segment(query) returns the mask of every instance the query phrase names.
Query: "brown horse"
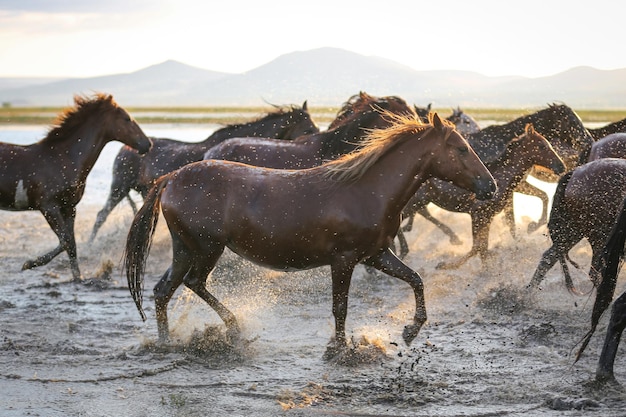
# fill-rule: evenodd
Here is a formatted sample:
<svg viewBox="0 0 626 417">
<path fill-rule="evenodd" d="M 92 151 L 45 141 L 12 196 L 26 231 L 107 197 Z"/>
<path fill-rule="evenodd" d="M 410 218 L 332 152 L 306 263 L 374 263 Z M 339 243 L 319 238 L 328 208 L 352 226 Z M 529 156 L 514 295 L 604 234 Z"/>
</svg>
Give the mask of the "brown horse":
<svg viewBox="0 0 626 417">
<path fill-rule="evenodd" d="M 302 169 L 314 167 L 352 151 L 356 149 L 367 133 L 368 129 L 385 128 L 393 122 L 385 113 L 415 116 L 413 111 L 404 100 L 396 96 L 382 97 L 375 97 L 362 92 L 353 96 L 345 103 L 335 119 L 326 131 L 300 137 L 292 141 L 284 141 L 254 138 L 232 138 L 217 145 L 205 153 L 204 158 L 226 160 L 271 168 L 294 169 Z"/>
<path fill-rule="evenodd" d="M 416 309 L 413 323 L 404 327 L 403 338 L 408 345 L 415 338 L 426 319 L 422 278 L 399 260 L 388 248 L 399 227 L 401 210 L 422 183 L 433 176 L 447 180 L 476 193 L 479 198 L 490 198 L 495 190 L 495 183 L 489 172 L 463 138 L 451 126 L 433 114 L 431 124 L 424 124 L 415 117 L 386 115 L 396 121 L 389 128 L 370 131 L 367 142 L 359 150 L 317 167 L 299 170 L 271 169 L 227 161 L 209 160 L 188 165 L 159 179 L 132 223 L 127 240 L 124 261 L 130 292 L 144 320 L 142 305 L 143 274 L 160 208 L 170 230 L 173 248 L 172 263 L 154 289 L 159 338 L 163 341 L 169 338 L 167 306 L 176 289 L 183 283 L 208 303 L 224 321 L 231 335 L 240 334 L 236 317 L 208 291 L 205 285 L 207 277 L 226 247 L 256 264 L 284 271 L 307 269 L 330 265 L 332 274 L 333 302 L 332 312 L 335 318 L 335 348 L 346 346 L 345 327 L 350 282 L 354 267 L 361 262 L 407 282 L 414 291 Z"/>
<path fill-rule="evenodd" d="M 122 147 L 115 158 L 112 170 L 113 174 L 109 196 L 103 208 L 99 211 L 90 236 L 89 241 L 93 241 L 99 229 L 106 220 L 111 211 L 126 197 L 136 213 L 136 208 L 129 194 L 132 189 L 144 196 L 157 178 L 162 175 L 173 171 L 189 163 L 199 161 L 207 150 L 218 143 L 230 138 L 243 136 L 262 137 L 291 140 L 290 139 L 320 131 L 312 119 L 308 111 L 306 100 L 302 106 L 280 107 L 264 116 L 249 122 L 226 126 L 216 131 L 203 141 L 194 143 L 162 138 L 152 138 L 153 147 L 146 155 L 140 156 L 130 147 Z"/>
<path fill-rule="evenodd" d="M 97 94 L 94 98 L 74 97 L 75 105 L 60 115 L 58 125 L 52 128 L 45 138 L 36 143 L 26 146 L 0 143 L 0 208 L 6 210 L 40 210 L 59 239 L 59 246 L 36 259 L 25 262 L 22 269 L 28 269 L 46 264 L 63 251 L 67 251 L 74 280 L 80 280 L 81 276 L 77 259 L 74 226 L 76 206 L 82 198 L 87 177 L 105 145 L 112 140 L 118 140 L 144 154 L 150 149 L 151 143 L 137 124 L 124 109 L 118 106 L 110 95 Z"/>
<path fill-rule="evenodd" d="M 502 156 L 486 165 L 496 180 L 499 189 L 491 200 L 480 201 L 466 191 L 454 185 L 434 178 L 425 183 L 410 200 L 403 212 L 403 217 L 410 217 L 414 212 L 419 212 L 428 218 L 427 205 L 431 202 L 449 211 L 467 213 L 471 215 L 473 244 L 469 253 L 455 260 L 439 263 L 438 268 L 448 269 L 457 268 L 475 255 L 479 254 L 484 266 L 488 253 L 488 244 L 489 230 L 493 219 L 506 205 L 520 181 L 524 179 L 526 173 L 535 165 L 539 165 L 558 173 L 563 172 L 564 164 L 545 137 L 536 132 L 531 124 L 527 124 L 525 133 L 508 144 Z M 401 257 L 405 256 L 408 251 L 408 246 L 401 247 Z M 401 238 L 399 243 L 407 242 Z"/>
<path fill-rule="evenodd" d="M 591 161 L 602 158 L 626 158 L 626 133 L 614 133 L 601 138 L 592 145 L 587 161 Z"/>
<path fill-rule="evenodd" d="M 498 159 L 510 141 L 524 133 L 525 126 L 529 123 L 548 140 L 565 164 L 567 170 L 571 170 L 580 164 L 581 155 L 587 155 L 593 143 L 593 139 L 576 113 L 568 106 L 562 105 L 551 105 L 544 109 L 518 118 L 506 124 L 488 126 L 475 133 L 464 135 L 478 155 L 486 164 Z M 544 205 L 540 221 L 529 224 L 529 233 L 547 222 L 547 214 L 549 199 L 546 193 L 542 190 L 529 183 L 525 179 L 518 184 L 515 192 L 541 198 Z M 532 175 L 544 181 L 553 182 L 558 181 L 558 176 L 546 169 L 532 168 L 525 177 Z M 511 234 L 515 237 L 515 226 L 512 196 L 504 208 L 505 218 Z M 445 233 L 451 232 L 450 241 L 460 242 L 459 238 L 447 227 Z M 404 231 L 411 231 L 412 217 L 403 228 Z"/>
<path fill-rule="evenodd" d="M 626 199 L 621 203 L 616 221 L 608 237 L 602 253 L 601 281 L 597 288 L 597 293 L 593 308 L 591 320 L 591 328 L 583 338 L 578 352 L 575 361 L 579 360 L 595 331 L 602 315 L 611 303 L 615 292 L 617 277 L 623 262 L 626 239 Z M 596 372 L 596 381 L 602 383 L 617 383 L 614 374 L 614 363 L 622 333 L 626 327 L 626 291 L 614 302 Z"/>
<path fill-rule="evenodd" d="M 596 286 L 599 282 L 602 265 L 602 252 L 626 194 L 626 159 L 605 158 L 587 163 L 565 174 L 558 183 L 548 224 L 548 228 L 552 243 L 551 247 L 544 252 L 529 285 L 532 289 L 538 287 L 546 274 L 558 260 L 562 268 L 568 289 L 572 292 L 576 293 L 566 262 L 569 251 L 585 237 L 592 247 L 592 258 L 589 276 Z"/>
</svg>

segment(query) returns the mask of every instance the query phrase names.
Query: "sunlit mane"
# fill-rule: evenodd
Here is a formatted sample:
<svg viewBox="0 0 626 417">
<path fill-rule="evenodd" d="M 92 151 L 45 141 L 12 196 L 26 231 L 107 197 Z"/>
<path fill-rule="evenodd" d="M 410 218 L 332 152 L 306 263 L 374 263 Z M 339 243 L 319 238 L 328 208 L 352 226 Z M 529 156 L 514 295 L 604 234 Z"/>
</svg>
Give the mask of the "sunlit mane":
<svg viewBox="0 0 626 417">
<path fill-rule="evenodd" d="M 337 181 L 352 181 L 359 178 L 382 156 L 400 140 L 408 135 L 421 133 L 433 128 L 432 121 L 433 114 L 429 114 L 429 123 L 424 123 L 415 115 L 400 115 L 385 111 L 381 112 L 393 122 L 389 128 L 370 130 L 362 145 L 356 150 L 324 165 L 327 169 L 323 175 Z M 445 139 L 454 131 L 454 125 L 442 119 L 442 124 L 446 127 Z"/>
<path fill-rule="evenodd" d="M 48 134 L 42 141 L 54 140 L 70 136 L 70 132 L 78 127 L 83 125 L 85 117 L 97 112 L 100 112 L 106 109 L 109 110 L 117 109 L 118 106 L 111 95 L 99 93 L 92 97 L 88 97 L 79 95 L 74 95 L 74 106 L 66 109 L 58 116 Z"/>
</svg>

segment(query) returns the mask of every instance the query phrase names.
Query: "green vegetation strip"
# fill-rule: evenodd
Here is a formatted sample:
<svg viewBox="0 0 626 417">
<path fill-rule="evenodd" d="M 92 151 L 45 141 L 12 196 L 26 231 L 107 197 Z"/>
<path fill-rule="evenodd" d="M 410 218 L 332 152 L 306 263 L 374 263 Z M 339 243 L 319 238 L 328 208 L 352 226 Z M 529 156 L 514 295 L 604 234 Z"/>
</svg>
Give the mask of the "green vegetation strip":
<svg viewBox="0 0 626 417">
<path fill-rule="evenodd" d="M 128 111 L 141 124 L 159 123 L 176 124 L 218 124 L 222 125 L 249 121 L 262 116 L 275 109 L 271 107 L 180 107 L 174 108 L 152 107 L 128 107 Z M 59 107 L 1 107 L 0 112 L 0 125 L 15 124 L 22 124 L 50 125 L 54 123 L 57 117 L 64 109 Z M 463 111 L 478 121 L 487 120 L 499 123 L 505 123 L 521 116 L 535 112 L 541 108 L 524 109 L 496 108 L 463 108 Z M 604 110 L 575 110 L 585 123 L 600 122 L 612 122 L 626 118 L 626 109 Z M 316 122 L 324 124 L 332 121 L 337 113 L 338 108 L 330 107 L 313 107 L 308 109 Z M 445 117 L 452 112 L 452 108 L 435 108 L 434 110 Z"/>
</svg>

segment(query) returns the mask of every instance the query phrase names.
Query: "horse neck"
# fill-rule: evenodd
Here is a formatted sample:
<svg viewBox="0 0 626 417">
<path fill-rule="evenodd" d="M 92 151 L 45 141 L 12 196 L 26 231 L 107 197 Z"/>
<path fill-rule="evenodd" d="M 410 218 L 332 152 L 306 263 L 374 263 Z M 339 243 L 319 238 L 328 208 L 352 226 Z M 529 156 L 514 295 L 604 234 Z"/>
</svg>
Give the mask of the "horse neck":
<svg viewBox="0 0 626 417">
<path fill-rule="evenodd" d="M 613 133 L 624 132 L 626 129 L 626 118 L 621 120 L 614 122 L 602 127 L 594 129 L 589 129 L 590 132 L 595 139 L 596 140 L 600 139 L 603 137 Z"/>
<path fill-rule="evenodd" d="M 436 160 L 437 149 L 432 148 L 431 141 L 424 136 L 424 132 L 420 138 L 410 138 L 397 144 L 371 166 L 359 180 L 366 193 L 373 195 L 381 201 L 387 201 L 387 216 L 393 216 L 398 215 L 423 183 L 432 177 L 431 168 Z"/>
<path fill-rule="evenodd" d="M 352 151 L 356 149 L 367 133 L 367 128 L 381 127 L 376 125 L 381 119 L 381 115 L 374 111 L 368 111 L 348 122 L 345 122 L 324 134 L 319 135 L 319 140 L 321 144 L 321 150 L 322 156 L 326 159 L 331 159 Z"/>
<path fill-rule="evenodd" d="M 70 132 L 66 132 L 62 140 L 58 138 L 45 145 L 62 158 L 69 157 L 70 160 L 74 167 L 72 171 L 80 178 L 85 179 L 88 174 L 93 167 L 104 147 L 109 141 L 106 137 L 105 127 L 105 123 L 84 123 Z M 98 118 L 98 115 L 94 115 L 93 118 Z"/>
<path fill-rule="evenodd" d="M 290 131 L 293 123 L 288 113 L 283 116 L 279 117 L 274 116 L 270 117 L 265 117 L 260 120 L 246 123 L 226 126 L 216 131 L 200 144 L 207 149 L 227 139 L 235 137 L 259 137 L 281 139 L 286 132 Z"/>
<path fill-rule="evenodd" d="M 532 157 L 533 153 L 519 142 L 510 144 L 506 149 L 501 158 L 494 162 L 486 164 L 486 166 L 496 180 L 498 185 L 498 192 L 508 193 L 512 193 L 514 188 L 523 180 L 525 175 L 534 164 Z"/>
</svg>

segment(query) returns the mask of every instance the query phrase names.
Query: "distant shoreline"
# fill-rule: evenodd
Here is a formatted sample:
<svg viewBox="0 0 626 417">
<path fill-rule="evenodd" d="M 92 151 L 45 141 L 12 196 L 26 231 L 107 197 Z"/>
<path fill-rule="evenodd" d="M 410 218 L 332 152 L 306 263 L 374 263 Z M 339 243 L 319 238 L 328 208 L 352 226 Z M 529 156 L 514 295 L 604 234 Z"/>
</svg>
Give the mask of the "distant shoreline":
<svg viewBox="0 0 626 417">
<path fill-rule="evenodd" d="M 268 107 L 177 107 L 173 108 L 157 107 L 126 107 L 129 113 L 141 124 L 216 124 L 223 125 L 237 123 L 242 123 L 256 119 L 276 109 L 268 105 Z M 0 112 L 0 125 L 50 125 L 54 123 L 56 118 L 64 109 L 63 107 L 1 107 Z M 463 108 L 462 110 L 479 122 L 486 121 L 490 124 L 497 123 L 505 123 L 519 117 L 536 111 L 541 108 L 500 108 Z M 585 123 L 609 123 L 626 118 L 626 109 L 604 110 L 575 110 Z M 327 124 L 333 120 L 339 109 L 331 107 L 313 107 L 308 109 L 316 123 Z M 452 108 L 434 108 L 433 110 L 444 116 L 451 114 Z"/>
</svg>

